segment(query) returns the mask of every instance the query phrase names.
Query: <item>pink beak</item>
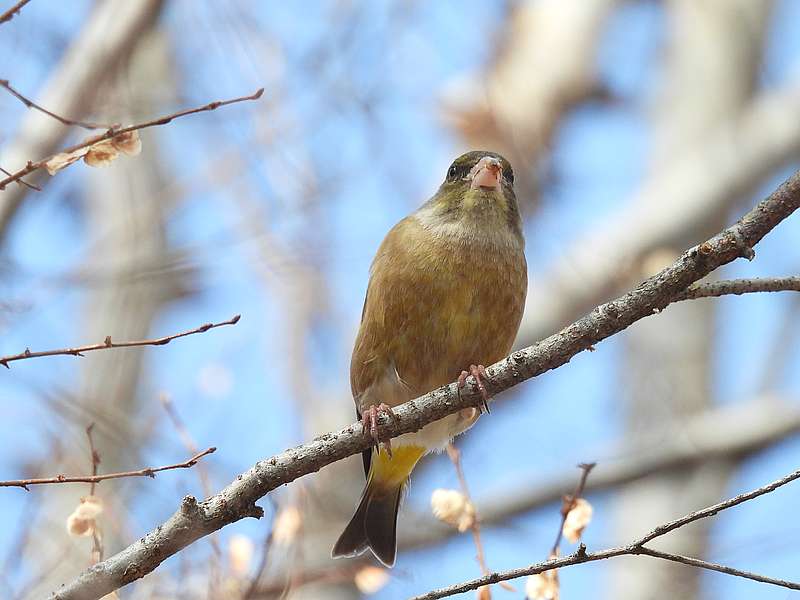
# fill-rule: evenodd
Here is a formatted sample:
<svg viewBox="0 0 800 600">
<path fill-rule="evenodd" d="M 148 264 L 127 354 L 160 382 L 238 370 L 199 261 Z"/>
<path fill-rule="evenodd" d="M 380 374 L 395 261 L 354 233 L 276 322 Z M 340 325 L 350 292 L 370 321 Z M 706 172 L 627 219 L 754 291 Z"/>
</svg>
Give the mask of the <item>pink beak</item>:
<svg viewBox="0 0 800 600">
<path fill-rule="evenodd" d="M 499 189 L 502 175 L 502 168 L 500 162 L 496 158 L 487 156 L 481 159 L 473 168 L 471 172 L 471 189 L 483 188 L 484 189 Z"/>
</svg>

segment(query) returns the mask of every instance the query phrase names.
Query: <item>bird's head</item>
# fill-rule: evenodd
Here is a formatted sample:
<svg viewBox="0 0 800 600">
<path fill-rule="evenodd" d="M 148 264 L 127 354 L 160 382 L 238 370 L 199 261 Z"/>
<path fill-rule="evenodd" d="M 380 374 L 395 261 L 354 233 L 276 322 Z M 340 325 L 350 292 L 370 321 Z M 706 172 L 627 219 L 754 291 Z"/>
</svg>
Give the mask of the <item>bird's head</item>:
<svg viewBox="0 0 800 600">
<path fill-rule="evenodd" d="M 516 229 L 520 228 L 520 218 L 513 187 L 514 179 L 513 171 L 509 162 L 499 154 L 488 151 L 471 151 L 456 158 L 448 169 L 445 180 L 427 205 L 441 217 L 450 220 L 469 220 L 483 223 L 486 226 L 504 222 Z"/>
</svg>

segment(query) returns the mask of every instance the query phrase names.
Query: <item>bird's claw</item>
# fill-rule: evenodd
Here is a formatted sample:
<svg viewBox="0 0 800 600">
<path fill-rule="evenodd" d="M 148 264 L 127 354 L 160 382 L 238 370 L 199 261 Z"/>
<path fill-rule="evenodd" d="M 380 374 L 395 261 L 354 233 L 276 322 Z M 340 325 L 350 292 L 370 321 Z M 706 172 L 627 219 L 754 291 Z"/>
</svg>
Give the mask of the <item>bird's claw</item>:
<svg viewBox="0 0 800 600">
<path fill-rule="evenodd" d="M 392 457 L 391 438 L 385 435 L 381 430 L 379 415 L 383 414 L 389 417 L 393 422 L 397 422 L 398 418 L 390 406 L 384 403 L 370 406 L 362 415 L 362 427 L 364 433 L 369 433 L 379 450 L 382 446 L 390 458 Z"/>
<path fill-rule="evenodd" d="M 488 415 L 489 411 L 488 401 L 490 397 L 483 381 L 488 378 L 484 365 L 470 365 L 469 370 L 463 370 L 459 376 L 457 382 L 459 391 L 466 385 L 466 378 L 470 375 L 474 377 L 477 386 L 483 400 L 483 409 Z"/>
</svg>

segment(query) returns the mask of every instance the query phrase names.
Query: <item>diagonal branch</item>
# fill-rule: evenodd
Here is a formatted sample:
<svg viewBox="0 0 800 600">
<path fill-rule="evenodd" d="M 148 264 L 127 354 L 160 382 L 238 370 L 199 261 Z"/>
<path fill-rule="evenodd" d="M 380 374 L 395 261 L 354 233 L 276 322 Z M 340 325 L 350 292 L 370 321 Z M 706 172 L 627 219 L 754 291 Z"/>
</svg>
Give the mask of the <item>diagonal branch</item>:
<svg viewBox="0 0 800 600">
<path fill-rule="evenodd" d="M 256 100 L 263 96 L 264 89 L 260 88 L 253 94 L 232 99 L 212 102 L 202 106 L 176 112 L 160 118 L 145 122 L 120 128 L 111 128 L 103 134 L 92 136 L 79 143 L 62 150 L 60 154 L 68 154 L 95 144 L 130 132 L 167 124 L 175 119 L 200 112 L 212 111 L 224 106 L 245 101 Z M 26 166 L 0 181 L 0 192 L 9 184 L 19 180 L 27 175 L 44 167 L 55 155 L 51 155 L 36 162 L 29 161 Z"/>
<path fill-rule="evenodd" d="M 91 483 L 92 485 L 105 480 L 135 477 L 149 477 L 154 478 L 156 473 L 169 470 L 181 469 L 193 467 L 203 457 L 216 451 L 214 446 L 197 453 L 189 459 L 180 463 L 157 467 L 146 467 L 142 469 L 101 475 L 96 474 L 80 476 L 72 476 L 58 475 L 54 477 L 0 481 L 0 487 L 20 487 L 29 491 L 29 486 L 34 485 L 71 483 Z"/>
<path fill-rule="evenodd" d="M 20 0 L 10 8 L 1 14 L 0 15 L 0 24 L 7 22 L 14 18 L 20 12 L 21 8 L 25 6 L 31 0 Z"/>
<path fill-rule="evenodd" d="M 66 355 L 81 357 L 86 352 L 114 348 L 165 345 L 175 339 L 205 332 L 211 329 L 228 325 L 235 325 L 240 319 L 240 315 L 236 315 L 230 319 L 216 323 L 207 323 L 190 330 L 158 338 L 143 340 L 113 342 L 110 336 L 107 336 L 103 342 L 76 347 L 32 352 L 28 349 L 18 354 L 0 357 L 0 364 L 10 369 L 9 362 L 47 356 Z"/>
<path fill-rule="evenodd" d="M 73 125 L 89 130 L 102 129 L 108 129 L 112 126 L 98 123 L 93 123 L 70 119 L 54 113 L 37 104 L 25 96 L 20 92 L 11 86 L 9 80 L 0 79 L 0 87 L 3 87 L 30 109 L 38 110 L 61 123 L 68 126 Z"/>
<path fill-rule="evenodd" d="M 646 543 L 687 524 L 716 514 L 722 511 L 773 491 L 800 478 L 800 469 L 768 484 L 720 503 L 695 512 L 655 528 L 651 532 L 628 545 L 611 548 L 587 554 L 585 545 L 581 544 L 576 552 L 567 556 L 537 563 L 521 568 L 495 573 L 463 583 L 436 590 L 415 597 L 410 600 L 436 600 L 472 590 L 486 585 L 586 562 L 591 562 L 619 556 L 632 555 L 646 555 L 728 574 L 795 590 L 800 590 L 800 583 L 765 576 L 693 558 L 664 552 L 645 547 Z"/>
<path fill-rule="evenodd" d="M 487 369 L 489 392 L 499 393 L 533 377 L 566 364 L 576 354 L 625 329 L 637 321 L 662 310 L 681 292 L 719 267 L 741 257 L 753 258 L 752 247 L 800 206 L 800 173 L 797 173 L 733 225 L 712 238 L 687 251 L 674 263 L 623 296 L 599 306 L 561 331 L 496 363 Z M 260 517 L 264 511 L 254 503 L 274 489 L 341 459 L 369 448 L 373 442 L 358 423 L 341 430 L 325 434 L 309 442 L 257 463 L 217 494 L 200 503 L 188 495 L 170 519 L 121 552 L 91 567 L 59 590 L 53 597 L 58 600 L 99 598 L 151 572 L 166 559 L 198 539 L 244 517 Z M 383 419 L 382 426 L 387 435 L 393 437 L 421 429 L 424 425 L 466 408 L 480 406 L 483 399 L 472 378 L 471 384 L 460 392 L 455 382 L 394 408 L 397 419 Z"/>
</svg>

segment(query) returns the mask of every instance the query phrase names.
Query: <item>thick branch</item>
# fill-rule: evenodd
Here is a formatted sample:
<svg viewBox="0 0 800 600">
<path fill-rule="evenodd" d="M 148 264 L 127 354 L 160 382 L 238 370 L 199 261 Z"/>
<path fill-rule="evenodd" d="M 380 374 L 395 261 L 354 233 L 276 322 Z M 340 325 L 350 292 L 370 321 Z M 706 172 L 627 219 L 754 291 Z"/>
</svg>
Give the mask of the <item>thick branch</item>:
<svg viewBox="0 0 800 600">
<path fill-rule="evenodd" d="M 0 357 L 0 364 L 10 369 L 9 362 L 47 356 L 68 355 L 80 357 L 86 352 L 114 348 L 164 345 L 175 339 L 205 332 L 211 329 L 223 326 L 236 324 L 240 319 L 240 315 L 236 315 L 230 319 L 216 323 L 207 323 L 190 330 L 158 338 L 143 340 L 113 342 L 110 336 L 106 336 L 104 342 L 71 348 L 66 348 L 33 352 L 28 349 L 18 354 Z"/>
<path fill-rule="evenodd" d="M 105 480 L 135 477 L 149 477 L 154 478 L 156 473 L 169 470 L 191 468 L 203 457 L 216 451 L 216 447 L 211 447 L 196 454 L 184 462 L 158 467 L 148 467 L 138 470 L 113 473 L 101 475 L 70 476 L 60 475 L 53 477 L 0 481 L 0 487 L 20 487 L 28 490 L 28 486 L 34 485 L 72 483 L 89 483 L 94 484 Z"/>
<path fill-rule="evenodd" d="M 560 332 L 513 354 L 487 369 L 489 390 L 495 394 L 566 363 L 574 356 L 626 328 L 638 320 L 662 310 L 682 291 L 717 268 L 742 256 L 752 257 L 752 248 L 771 230 L 800 206 L 800 176 L 799 172 L 728 229 L 686 252 L 674 263 L 623 296 L 598 307 Z M 187 495 L 178 511 L 166 522 L 121 552 L 90 568 L 55 594 L 57 600 L 98 598 L 151 572 L 162 562 L 196 540 L 228 524 L 249 516 L 259 517 L 264 512 L 254 503 L 274 489 L 341 459 L 369 448 L 373 442 L 358 423 L 336 432 L 332 432 L 258 463 L 219 493 L 200 503 Z M 455 382 L 395 408 L 396 420 L 385 418 L 382 424 L 387 435 L 393 437 L 418 430 L 426 424 L 468 407 L 479 407 L 483 400 L 473 383 L 459 393 Z"/>
<path fill-rule="evenodd" d="M 64 149 L 59 153 L 68 154 L 97 143 L 130 132 L 167 124 L 175 119 L 196 113 L 215 110 L 220 107 L 236 103 L 259 99 L 265 90 L 261 88 L 250 95 L 222 101 L 215 101 L 199 107 L 179 111 L 157 119 L 121 128 L 110 128 L 105 133 L 90 137 L 82 142 Z M 44 167 L 55 155 L 51 155 L 36 162 L 29 161 L 26 166 L 0 181 L 0 192 L 8 184 L 19 180 L 29 174 Z"/>
<path fill-rule="evenodd" d="M 553 569 L 625 555 L 646 555 L 746 578 L 795 590 L 800 590 L 800 582 L 795 582 L 773 578 L 689 557 L 662 552 L 643 546 L 648 542 L 687 524 L 716 514 L 722 511 L 773 491 L 800 478 L 800 469 L 766 485 L 704 509 L 686 515 L 680 518 L 657 527 L 647 534 L 626 546 L 621 546 L 587 554 L 585 545 L 581 544 L 576 552 L 568 556 L 533 564 L 526 567 L 495 573 L 467 582 L 443 588 L 413 598 L 410 600 L 435 600 L 476 589 L 482 586 L 539 573 Z"/>
</svg>

